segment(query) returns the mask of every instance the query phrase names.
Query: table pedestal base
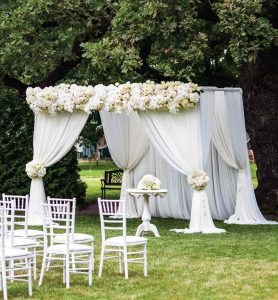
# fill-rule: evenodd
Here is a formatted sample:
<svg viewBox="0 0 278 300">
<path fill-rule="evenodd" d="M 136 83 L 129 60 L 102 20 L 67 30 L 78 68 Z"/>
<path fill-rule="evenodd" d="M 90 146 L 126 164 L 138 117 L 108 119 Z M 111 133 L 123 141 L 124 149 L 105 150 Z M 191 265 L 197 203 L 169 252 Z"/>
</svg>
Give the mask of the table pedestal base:
<svg viewBox="0 0 278 300">
<path fill-rule="evenodd" d="M 149 222 L 143 222 L 143 223 L 139 225 L 136 232 L 136 236 L 140 236 L 143 231 L 148 232 L 153 232 L 155 236 L 156 237 L 160 237 L 159 233 L 158 232 L 157 227 L 153 224 L 152 224 Z"/>
</svg>

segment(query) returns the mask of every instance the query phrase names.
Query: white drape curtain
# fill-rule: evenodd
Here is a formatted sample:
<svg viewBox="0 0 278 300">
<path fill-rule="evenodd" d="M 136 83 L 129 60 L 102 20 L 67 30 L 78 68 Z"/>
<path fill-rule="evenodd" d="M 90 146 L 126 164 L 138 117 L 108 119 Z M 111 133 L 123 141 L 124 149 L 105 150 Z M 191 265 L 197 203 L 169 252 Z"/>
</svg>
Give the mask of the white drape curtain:
<svg viewBox="0 0 278 300">
<path fill-rule="evenodd" d="M 152 216 L 167 218 L 190 219 L 192 193 L 192 189 L 188 185 L 186 176 L 176 170 L 162 158 L 160 154 L 151 143 L 149 148 L 144 157 L 136 167 L 131 172 L 131 174 L 135 187 L 145 174 L 151 174 L 159 178 L 164 189 L 165 187 L 168 191 L 165 197 L 161 198 L 151 196 L 149 202 L 150 211 Z M 138 198 L 135 203 L 138 214 L 141 216 L 143 211 L 143 199 Z"/>
<path fill-rule="evenodd" d="M 148 149 L 149 145 L 149 140 L 142 125 L 137 113 L 135 112 L 128 116 L 125 114 L 119 114 L 103 111 L 100 114 L 107 144 L 112 158 L 116 165 L 124 170 L 121 191 L 121 199 L 124 198 L 128 199 L 127 204 L 127 217 L 131 218 L 138 217 L 138 215 L 133 198 L 127 196 L 126 191 L 127 188 L 131 188 L 133 184 L 132 178 L 130 172 L 140 161 L 144 156 Z"/>
<path fill-rule="evenodd" d="M 168 190 L 167 194 L 164 198 L 156 197 L 150 197 L 150 211 L 152 216 L 165 218 L 190 219 L 193 189 L 188 185 L 186 176 L 176 170 L 164 160 L 152 144 L 151 144 L 145 156 L 135 168 L 131 172 L 133 182 L 135 187 L 143 175 L 150 173 L 157 177 L 161 180 L 162 186 Z M 206 169 L 209 175 L 210 181 L 207 189 L 209 205 L 213 219 L 221 220 L 225 220 L 234 213 L 235 209 L 237 185 L 237 179 L 238 171 L 227 165 L 222 159 L 213 145 L 211 145 L 208 162 Z M 137 199 L 135 203 L 138 214 L 142 216 L 143 206 L 143 199 Z"/>
<path fill-rule="evenodd" d="M 55 115 L 51 115 L 43 112 L 36 115 L 35 118 L 34 134 L 33 139 L 33 161 L 41 163 L 47 168 L 54 164 L 67 154 L 73 146 L 85 124 L 88 118 L 88 113 L 77 111 L 72 113 L 64 112 L 59 112 Z M 34 178 L 31 183 L 30 194 L 29 215 L 28 217 L 30 225 L 42 225 L 44 215 L 44 211 L 41 206 L 45 201 L 45 195 L 43 182 L 42 178 Z"/>
<path fill-rule="evenodd" d="M 246 135 L 244 119 L 244 115 L 241 94 L 236 91 L 215 91 L 215 103 L 213 129 L 212 140 L 219 154 L 228 165 L 238 170 L 237 192 L 235 213 L 225 222 L 232 224 L 262 224 L 273 223 L 266 220 L 261 213 L 258 207 L 255 196 L 252 184 L 246 144 Z"/>
<path fill-rule="evenodd" d="M 188 175 L 197 169 L 200 169 L 206 160 L 206 156 L 209 148 L 205 143 L 209 143 L 210 139 L 201 140 L 200 109 L 197 108 L 190 111 L 182 111 L 174 115 L 164 112 L 151 111 L 147 112 L 138 112 L 146 129 L 146 131 L 151 141 L 157 150 L 166 161 L 174 168 L 183 174 Z M 210 213 L 206 191 L 199 192 L 194 190 L 191 212 L 190 228 L 186 232 L 191 233 L 195 232 L 214 233 L 223 232 L 223 230 L 215 228 Z M 204 146 L 205 152 L 202 151 L 202 145 L 201 141 L 205 144 Z M 211 129 L 203 126 L 208 133 Z M 213 95 L 209 94 L 209 98 L 213 101 Z M 186 230 L 174 230 L 184 232 Z M 203 94 L 202 97 L 207 98 Z"/>
</svg>

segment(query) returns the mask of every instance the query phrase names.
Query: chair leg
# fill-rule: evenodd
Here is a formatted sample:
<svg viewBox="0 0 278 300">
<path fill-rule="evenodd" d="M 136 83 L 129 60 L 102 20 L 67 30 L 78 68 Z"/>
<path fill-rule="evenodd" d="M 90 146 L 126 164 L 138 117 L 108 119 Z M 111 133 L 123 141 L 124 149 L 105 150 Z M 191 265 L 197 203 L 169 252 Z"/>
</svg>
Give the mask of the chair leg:
<svg viewBox="0 0 278 300">
<path fill-rule="evenodd" d="M 3 292 L 3 296 L 4 300 L 7 300 L 8 299 L 7 288 L 6 272 L 6 267 L 5 262 L 6 264 L 5 260 L 0 263 L 2 263 L 2 267 L 1 284 Z"/>
<path fill-rule="evenodd" d="M 42 284 L 43 279 L 46 265 L 47 254 L 44 254 L 43 259 L 41 271 L 40 277 L 38 285 L 41 286 Z M 50 261 L 50 256 L 49 259 Z"/>
<path fill-rule="evenodd" d="M 125 279 L 128 279 L 128 263 L 127 258 L 128 260 L 127 253 L 127 247 L 124 247 L 124 265 Z"/>
<path fill-rule="evenodd" d="M 12 260 L 14 259 L 10 260 L 10 265 L 11 271 L 10 272 L 11 282 L 14 282 L 14 260 Z"/>
<path fill-rule="evenodd" d="M 122 273 L 123 272 L 122 267 L 122 252 L 119 251 L 119 272 Z"/>
<path fill-rule="evenodd" d="M 101 277 L 102 275 L 103 267 L 104 253 L 105 249 L 102 248 L 101 253 L 100 263 L 99 272 L 98 276 Z"/>
<path fill-rule="evenodd" d="M 144 248 L 144 276 L 147 277 L 147 246 L 145 243 Z"/>
<path fill-rule="evenodd" d="M 66 266 L 65 259 L 63 262 L 63 284 L 67 283 L 66 282 L 66 269 L 65 271 Z"/>
<path fill-rule="evenodd" d="M 34 248 L 33 255 L 34 255 L 33 260 L 33 265 L 34 271 L 33 269 L 34 274 L 32 275 L 34 275 L 34 279 L 36 279 L 37 275 L 37 261 L 36 257 L 37 253 L 36 252 L 36 248 Z"/>
<path fill-rule="evenodd" d="M 76 272 L 76 268 L 75 259 L 75 255 L 73 254 L 71 255 L 72 261 L 72 266 L 73 272 Z"/>
<path fill-rule="evenodd" d="M 50 268 L 51 260 L 51 252 L 49 255 L 49 258 L 47 262 L 46 270 L 47 272 Z"/>
<path fill-rule="evenodd" d="M 0 291 L 3 291 L 3 287 L 2 276 L 2 270 L 0 270 Z"/>
<path fill-rule="evenodd" d="M 95 268 L 95 264 L 94 251 L 94 245 L 92 241 L 91 245 L 92 249 L 92 262 L 93 260 L 92 270 L 94 273 Z"/>
<path fill-rule="evenodd" d="M 92 280 L 93 264 L 93 253 L 89 254 L 89 274 L 88 278 L 89 282 L 89 286 L 92 286 Z"/>
<path fill-rule="evenodd" d="M 28 259 L 27 263 L 28 273 L 28 288 L 29 296 L 32 296 L 32 270 L 31 263 L 31 259 Z M 35 266 L 34 267 L 35 269 Z"/>
<path fill-rule="evenodd" d="M 66 288 L 70 288 L 70 276 L 69 267 L 70 263 L 69 259 L 69 255 L 66 255 Z"/>
</svg>

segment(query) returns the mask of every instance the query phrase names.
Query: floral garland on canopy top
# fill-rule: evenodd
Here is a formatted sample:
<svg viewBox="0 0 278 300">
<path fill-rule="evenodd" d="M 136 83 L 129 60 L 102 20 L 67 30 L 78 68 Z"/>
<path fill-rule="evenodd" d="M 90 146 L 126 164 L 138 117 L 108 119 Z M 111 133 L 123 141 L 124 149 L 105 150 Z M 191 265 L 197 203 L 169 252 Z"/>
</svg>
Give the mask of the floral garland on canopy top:
<svg viewBox="0 0 278 300">
<path fill-rule="evenodd" d="M 79 86 L 75 84 L 61 84 L 53 87 L 51 86 L 42 89 L 38 87 L 32 88 L 28 88 L 26 92 L 27 102 L 35 114 L 42 112 L 46 112 L 54 114 L 60 111 L 72 112 L 75 110 L 80 110 L 89 113 L 94 110 L 102 110 L 119 113 L 126 112 L 128 115 L 134 111 L 143 110 L 161 110 L 175 113 L 180 110 L 184 110 L 191 109 L 196 106 L 200 98 L 200 88 L 197 84 L 191 83 L 183 83 L 178 81 L 164 82 L 157 84 L 152 81 L 148 81 L 144 83 L 132 83 L 128 82 L 123 84 L 111 84 L 107 86 L 101 84 L 94 86 Z"/>
</svg>

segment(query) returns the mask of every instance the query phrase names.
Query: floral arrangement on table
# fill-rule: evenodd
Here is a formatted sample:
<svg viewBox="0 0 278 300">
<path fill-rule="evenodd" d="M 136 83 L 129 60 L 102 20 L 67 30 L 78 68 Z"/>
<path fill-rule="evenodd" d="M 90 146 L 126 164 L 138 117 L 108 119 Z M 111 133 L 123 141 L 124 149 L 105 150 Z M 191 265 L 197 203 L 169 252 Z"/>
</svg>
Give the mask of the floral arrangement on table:
<svg viewBox="0 0 278 300">
<path fill-rule="evenodd" d="M 205 189 L 209 182 L 209 177 L 207 173 L 205 171 L 201 170 L 196 170 L 198 171 L 195 171 L 187 177 L 188 184 L 194 189 L 198 191 L 201 191 Z"/>
<path fill-rule="evenodd" d="M 32 88 L 29 87 L 26 92 L 27 102 L 32 110 L 36 113 L 45 111 L 51 114 L 61 111 L 73 112 L 75 110 L 80 110 L 90 114 L 92 110 L 102 110 L 119 113 L 125 112 L 128 113 L 139 110 L 161 110 L 175 113 L 180 110 L 190 109 L 196 106 L 200 98 L 200 88 L 197 84 L 191 83 L 183 83 L 178 81 L 162 82 L 158 84 L 148 80 L 146 83 L 132 83 L 128 82 L 123 84 L 118 83 L 105 86 L 101 84 L 94 86 L 79 86 L 75 84 L 62 84 L 52 87 L 47 87 L 43 89 L 38 87 Z"/>
<path fill-rule="evenodd" d="M 36 178 L 38 177 L 43 178 L 46 173 L 46 169 L 43 164 L 32 161 L 26 164 L 26 168 L 25 170 L 27 174 L 30 178 Z"/>
<path fill-rule="evenodd" d="M 161 183 L 159 179 L 154 176 L 150 174 L 147 174 L 146 176 L 145 174 L 139 182 L 137 186 L 138 189 L 141 190 L 159 190 L 161 187 Z"/>
</svg>

